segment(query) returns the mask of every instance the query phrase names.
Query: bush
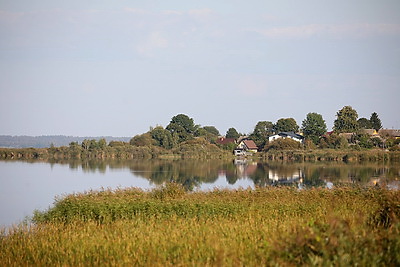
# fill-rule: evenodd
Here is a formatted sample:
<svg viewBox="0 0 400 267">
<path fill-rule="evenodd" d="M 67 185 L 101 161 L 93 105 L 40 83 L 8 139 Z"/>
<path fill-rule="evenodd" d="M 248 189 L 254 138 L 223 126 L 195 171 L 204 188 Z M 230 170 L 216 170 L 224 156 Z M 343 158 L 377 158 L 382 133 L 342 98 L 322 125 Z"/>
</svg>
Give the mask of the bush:
<svg viewBox="0 0 400 267">
<path fill-rule="evenodd" d="M 264 147 L 264 151 L 277 150 L 292 150 L 301 149 L 302 147 L 301 143 L 298 142 L 289 138 L 280 138 L 269 143 Z"/>
</svg>

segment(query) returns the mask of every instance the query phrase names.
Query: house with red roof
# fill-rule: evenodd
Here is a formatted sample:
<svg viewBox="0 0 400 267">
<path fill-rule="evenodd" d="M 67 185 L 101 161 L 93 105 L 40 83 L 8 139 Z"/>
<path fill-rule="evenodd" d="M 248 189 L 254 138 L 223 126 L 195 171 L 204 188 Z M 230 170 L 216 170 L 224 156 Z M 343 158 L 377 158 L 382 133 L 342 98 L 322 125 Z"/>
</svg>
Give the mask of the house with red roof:
<svg viewBox="0 0 400 267">
<path fill-rule="evenodd" d="M 257 146 L 254 142 L 253 140 L 245 139 L 241 141 L 240 142 L 234 152 L 235 155 L 250 155 L 257 152 L 258 151 L 258 147 Z"/>
<path fill-rule="evenodd" d="M 219 137 L 216 141 L 216 144 L 225 145 L 233 143 L 236 143 L 236 139 L 232 138 Z"/>
</svg>

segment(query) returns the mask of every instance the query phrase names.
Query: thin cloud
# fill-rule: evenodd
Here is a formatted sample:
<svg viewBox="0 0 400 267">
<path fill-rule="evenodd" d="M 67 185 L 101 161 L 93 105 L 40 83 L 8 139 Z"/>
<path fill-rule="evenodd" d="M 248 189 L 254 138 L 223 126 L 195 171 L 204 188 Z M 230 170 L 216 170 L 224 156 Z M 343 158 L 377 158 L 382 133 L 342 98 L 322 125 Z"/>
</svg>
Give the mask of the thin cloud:
<svg viewBox="0 0 400 267">
<path fill-rule="evenodd" d="M 150 13 L 149 12 L 143 9 L 135 8 L 125 7 L 123 10 L 128 13 L 138 14 L 142 15 Z"/>
<path fill-rule="evenodd" d="M 179 16 L 183 14 L 182 12 L 174 10 L 164 10 L 160 12 L 165 15 L 177 15 Z"/>
<path fill-rule="evenodd" d="M 154 51 L 158 49 L 168 48 L 168 43 L 169 43 L 167 39 L 163 37 L 161 33 L 159 32 L 151 32 L 144 42 L 141 43 L 136 46 L 136 49 L 138 53 L 144 56 L 153 56 Z"/>
<path fill-rule="evenodd" d="M 400 24 L 370 24 L 366 23 L 364 24 L 342 24 L 338 25 L 324 24 L 312 24 L 299 26 L 283 27 L 277 27 L 265 29 L 260 29 L 250 30 L 272 39 L 304 39 L 319 36 L 325 36 L 338 39 L 351 37 L 352 38 L 365 38 L 377 36 L 396 36 L 400 35 Z"/>
</svg>

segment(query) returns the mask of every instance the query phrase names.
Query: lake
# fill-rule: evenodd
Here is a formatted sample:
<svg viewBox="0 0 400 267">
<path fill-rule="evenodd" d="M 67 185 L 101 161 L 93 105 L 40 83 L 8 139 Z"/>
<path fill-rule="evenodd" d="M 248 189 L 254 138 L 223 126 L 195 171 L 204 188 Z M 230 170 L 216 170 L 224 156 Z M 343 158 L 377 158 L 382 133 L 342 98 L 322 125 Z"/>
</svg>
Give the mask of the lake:
<svg viewBox="0 0 400 267">
<path fill-rule="evenodd" d="M 400 164 L 367 163 L 363 164 L 349 164 L 333 162 L 313 163 L 259 162 L 240 160 L 231 161 L 215 160 L 93 160 L 86 161 L 73 160 L 51 162 L 35 161 L 0 161 L 0 226 L 8 226 L 21 222 L 25 218 L 32 215 L 35 209 L 44 210 L 50 207 L 56 198 L 68 194 L 92 190 L 113 189 L 127 187 L 136 187 L 149 190 L 166 182 L 178 182 L 191 191 L 219 188 L 235 189 L 240 188 L 253 188 L 257 186 L 293 186 L 300 189 L 315 187 L 326 187 L 330 188 L 343 184 L 359 184 L 365 186 L 373 186 L 377 184 L 394 189 L 399 189 L 400 183 Z"/>
</svg>

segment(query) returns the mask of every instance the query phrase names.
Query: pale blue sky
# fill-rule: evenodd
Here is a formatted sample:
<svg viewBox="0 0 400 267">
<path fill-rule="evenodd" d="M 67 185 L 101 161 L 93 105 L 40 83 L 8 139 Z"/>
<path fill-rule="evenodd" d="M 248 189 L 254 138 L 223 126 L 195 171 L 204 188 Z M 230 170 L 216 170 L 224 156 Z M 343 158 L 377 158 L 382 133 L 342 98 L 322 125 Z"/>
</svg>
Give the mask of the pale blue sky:
<svg viewBox="0 0 400 267">
<path fill-rule="evenodd" d="M 244 133 L 250 133 L 258 121 L 265 120 L 275 122 L 280 118 L 294 117 L 299 125 L 309 112 L 321 113 L 330 129 L 337 111 L 347 104 L 358 110 L 359 117 L 369 117 L 372 112 L 377 112 L 385 128 L 400 128 L 400 1 L 379 0 L 289 1 L 282 0 L 272 1 L 79 1 L 39 1 L 0 0 L 0 134 L 27 135 L 131 136 L 148 131 L 150 126 L 160 125 L 166 126 L 174 115 L 183 113 L 193 118 L 198 125 L 215 125 L 223 135 L 231 126 Z"/>
</svg>

